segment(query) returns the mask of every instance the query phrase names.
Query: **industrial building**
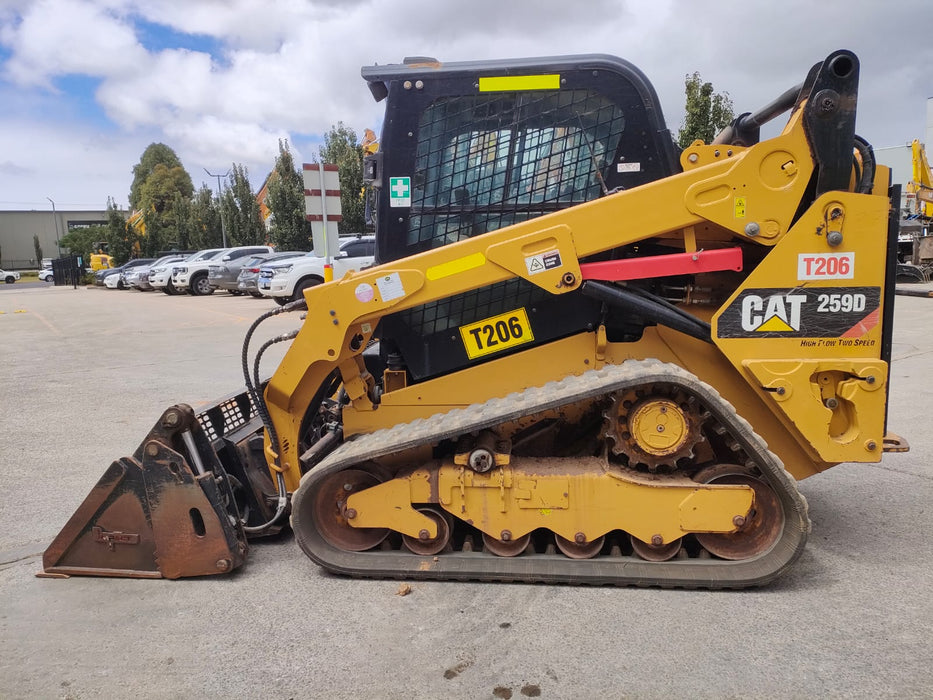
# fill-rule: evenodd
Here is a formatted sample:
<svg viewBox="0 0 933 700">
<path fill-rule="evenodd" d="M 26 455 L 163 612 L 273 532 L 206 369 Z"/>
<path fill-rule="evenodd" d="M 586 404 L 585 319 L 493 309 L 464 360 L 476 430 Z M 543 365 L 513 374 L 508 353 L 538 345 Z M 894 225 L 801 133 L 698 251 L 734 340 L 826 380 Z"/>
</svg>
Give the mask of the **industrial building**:
<svg viewBox="0 0 933 700">
<path fill-rule="evenodd" d="M 36 259 L 34 236 L 38 236 L 43 258 L 56 258 L 69 252 L 60 248 L 59 242 L 63 236 L 73 229 L 94 225 L 107 225 L 107 210 L 84 211 L 58 210 L 54 212 L 51 208 L 46 211 L 32 210 L 0 211 L 0 269 L 19 270 L 37 268 L 42 261 Z"/>
</svg>

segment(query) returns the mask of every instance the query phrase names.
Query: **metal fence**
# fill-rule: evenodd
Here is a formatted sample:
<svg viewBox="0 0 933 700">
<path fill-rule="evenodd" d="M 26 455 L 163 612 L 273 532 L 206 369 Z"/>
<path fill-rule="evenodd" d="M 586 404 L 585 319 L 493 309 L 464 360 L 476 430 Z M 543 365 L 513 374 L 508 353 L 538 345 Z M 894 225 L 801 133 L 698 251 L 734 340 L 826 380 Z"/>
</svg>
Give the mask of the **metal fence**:
<svg viewBox="0 0 933 700">
<path fill-rule="evenodd" d="M 80 258 L 77 256 L 70 256 L 52 260 L 52 267 L 54 278 L 54 284 L 57 286 L 63 286 L 67 285 L 76 286 L 81 283 L 81 279 L 84 272 L 80 264 Z"/>
</svg>

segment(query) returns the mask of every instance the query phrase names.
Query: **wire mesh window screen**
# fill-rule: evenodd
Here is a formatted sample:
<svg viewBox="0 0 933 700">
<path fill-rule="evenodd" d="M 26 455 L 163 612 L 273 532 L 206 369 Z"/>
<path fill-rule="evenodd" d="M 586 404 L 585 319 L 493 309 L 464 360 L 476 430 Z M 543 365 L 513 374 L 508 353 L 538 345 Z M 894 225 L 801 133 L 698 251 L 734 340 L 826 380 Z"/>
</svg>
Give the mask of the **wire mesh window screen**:
<svg viewBox="0 0 933 700">
<path fill-rule="evenodd" d="M 598 197 L 607 173 L 612 164 L 626 122 L 621 108 L 606 97 L 590 90 L 566 90 L 558 91 L 502 93 L 436 99 L 423 113 L 419 128 L 408 244 L 437 247 Z"/>
</svg>

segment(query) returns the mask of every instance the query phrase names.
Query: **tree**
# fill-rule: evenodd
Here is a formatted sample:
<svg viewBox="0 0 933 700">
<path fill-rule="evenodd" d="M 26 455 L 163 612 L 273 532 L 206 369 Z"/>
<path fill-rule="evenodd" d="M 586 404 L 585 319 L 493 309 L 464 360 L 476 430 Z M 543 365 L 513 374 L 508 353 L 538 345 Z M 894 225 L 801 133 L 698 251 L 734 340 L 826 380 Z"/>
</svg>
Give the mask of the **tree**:
<svg viewBox="0 0 933 700">
<path fill-rule="evenodd" d="M 278 250 L 309 250 L 311 246 L 311 227 L 305 216 L 304 186 L 301 174 L 296 168 L 288 146 L 288 141 L 279 140 L 279 152 L 274 168 L 269 177 L 266 203 L 271 213 L 270 238 Z"/>
<path fill-rule="evenodd" d="M 112 199 L 108 197 L 107 211 L 108 215 L 105 238 L 108 244 L 108 251 L 114 258 L 115 264 L 121 265 L 137 254 L 139 249 L 139 238 L 134 228 L 128 225 L 125 216 Z"/>
<path fill-rule="evenodd" d="M 129 198 L 131 208 L 142 212 L 146 235 L 139 240 L 139 246 L 146 257 L 153 257 L 160 251 L 177 244 L 187 233 L 184 208 L 177 205 L 177 196 L 189 201 L 193 193 L 193 185 L 190 177 L 173 150 L 165 144 L 153 143 L 148 146 L 133 169 L 134 178 L 131 187 Z"/>
<path fill-rule="evenodd" d="M 175 151 L 163 143 L 152 143 L 144 151 L 139 162 L 133 168 L 134 177 L 129 196 L 130 209 L 140 209 L 143 186 L 158 165 L 162 165 L 170 169 L 177 167 L 181 168 L 182 164 Z M 187 186 L 188 190 L 194 190 L 189 175 Z"/>
<path fill-rule="evenodd" d="M 179 192 L 175 192 L 174 198 L 171 206 L 172 218 L 174 221 L 177 234 L 175 242 L 176 249 L 181 250 L 185 250 L 189 249 L 193 232 L 192 211 L 192 201 L 191 197 L 185 197 Z"/>
<path fill-rule="evenodd" d="M 721 129 L 729 124 L 734 117 L 733 104 L 728 92 L 714 93 L 712 83 L 702 81 L 699 71 L 685 77 L 686 111 L 683 125 L 678 134 L 678 143 L 681 148 L 686 148 L 697 139 L 710 143 Z"/>
<path fill-rule="evenodd" d="M 36 256 L 36 263 L 41 264 L 43 253 L 41 245 L 39 241 L 38 235 L 34 234 L 34 248 Z"/>
<path fill-rule="evenodd" d="M 363 160 L 363 150 L 354 130 L 339 122 L 324 137 L 324 143 L 319 149 L 319 155 L 322 163 L 332 163 L 338 166 L 341 195 L 342 220 L 338 226 L 339 233 L 359 233 L 364 231 L 364 204 L 361 195 L 363 184 L 362 164 Z"/>
<path fill-rule="evenodd" d="M 234 163 L 229 178 L 228 187 L 224 190 L 221 200 L 221 208 L 227 235 L 228 245 L 261 245 L 266 239 L 266 232 L 263 224 L 259 205 L 248 178 L 248 171 L 244 166 Z"/>
<path fill-rule="evenodd" d="M 178 217 L 180 212 L 175 208 L 177 194 L 189 200 L 194 192 L 190 177 L 182 166 L 169 167 L 161 163 L 156 165 L 140 189 L 139 198 L 139 208 L 143 211 L 146 225 L 146 238 L 142 245 L 146 257 L 152 257 L 165 248 L 179 245 L 180 235 Z"/>
<path fill-rule="evenodd" d="M 90 226 L 72 229 L 60 239 L 60 247 L 68 249 L 71 254 L 81 256 L 86 265 L 89 260 L 89 255 L 98 250 L 100 242 L 106 240 L 108 231 L 107 227 L 99 225 Z"/>
<path fill-rule="evenodd" d="M 220 247 L 223 240 L 220 210 L 216 204 L 212 190 L 206 185 L 202 184 L 191 201 L 188 244 L 191 249 L 200 249 Z"/>
</svg>

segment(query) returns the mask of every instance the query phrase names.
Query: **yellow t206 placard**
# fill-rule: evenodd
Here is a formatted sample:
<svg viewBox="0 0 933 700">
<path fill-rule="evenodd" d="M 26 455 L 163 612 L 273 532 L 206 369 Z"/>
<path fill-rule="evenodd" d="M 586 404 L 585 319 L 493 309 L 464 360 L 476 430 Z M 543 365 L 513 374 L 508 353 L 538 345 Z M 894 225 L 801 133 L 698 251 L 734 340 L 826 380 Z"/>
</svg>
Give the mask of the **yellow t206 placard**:
<svg viewBox="0 0 933 700">
<path fill-rule="evenodd" d="M 524 308 L 519 309 L 488 318 L 469 325 L 461 326 L 460 332 L 468 358 L 473 359 L 514 347 L 534 340 L 527 314 Z"/>
</svg>

